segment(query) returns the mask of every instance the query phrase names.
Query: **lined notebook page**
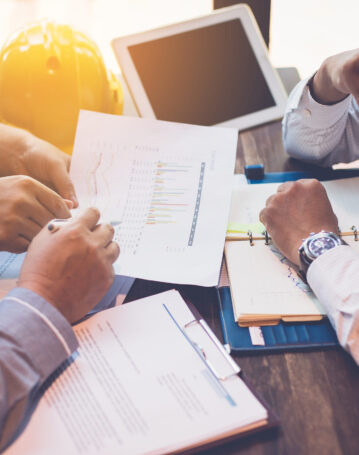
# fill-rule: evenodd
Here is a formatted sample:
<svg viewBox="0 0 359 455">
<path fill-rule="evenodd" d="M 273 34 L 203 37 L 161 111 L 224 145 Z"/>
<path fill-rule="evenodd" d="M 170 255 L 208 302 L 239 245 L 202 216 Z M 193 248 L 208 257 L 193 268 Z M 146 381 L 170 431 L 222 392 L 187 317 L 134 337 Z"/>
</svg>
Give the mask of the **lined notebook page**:
<svg viewBox="0 0 359 455">
<path fill-rule="evenodd" d="M 338 218 L 339 226 L 342 232 L 349 232 L 354 224 L 359 229 L 359 177 L 355 177 L 357 178 L 343 179 L 333 181 L 323 182 L 330 200 L 332 204 L 334 212 L 335 212 Z"/>
<path fill-rule="evenodd" d="M 350 231 L 352 226 L 355 225 L 359 228 L 359 177 L 342 179 L 332 181 L 322 182 L 326 189 L 334 211 L 338 218 L 341 231 L 346 232 Z M 282 183 L 271 183 L 269 184 L 254 184 L 246 186 L 238 187 L 233 191 L 229 221 L 229 223 L 234 223 L 253 224 L 259 222 L 259 212 L 265 207 L 265 203 L 268 197 L 276 192 L 278 187 Z"/>
<path fill-rule="evenodd" d="M 249 320 L 251 316 L 267 315 L 286 316 L 316 316 L 325 315 L 325 311 L 309 287 L 297 275 L 298 268 L 284 257 L 273 244 L 267 245 L 261 240 L 257 240 L 252 247 L 248 241 L 234 241 L 226 242 L 225 249 L 225 255 L 230 283 L 233 307 L 236 320 Z M 359 241 L 354 241 L 354 237 L 345 238 L 348 244 L 359 251 Z"/>
<path fill-rule="evenodd" d="M 225 251 L 233 304 L 236 321 L 243 315 L 277 315 L 280 319 L 281 315 L 325 315 L 325 312 L 311 290 L 297 275 L 297 268 L 284 257 L 272 244 L 267 246 L 263 241 L 256 241 L 253 247 L 248 241 L 239 241 L 235 242 L 226 242 Z"/>
</svg>

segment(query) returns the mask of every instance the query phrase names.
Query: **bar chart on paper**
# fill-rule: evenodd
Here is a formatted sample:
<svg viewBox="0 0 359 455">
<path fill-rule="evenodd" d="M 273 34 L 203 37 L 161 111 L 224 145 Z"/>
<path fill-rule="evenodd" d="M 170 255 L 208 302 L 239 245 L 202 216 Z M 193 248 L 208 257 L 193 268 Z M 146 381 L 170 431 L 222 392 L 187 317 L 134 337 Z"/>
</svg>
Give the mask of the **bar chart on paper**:
<svg viewBox="0 0 359 455">
<path fill-rule="evenodd" d="M 116 273 L 161 281 L 214 285 L 218 276 L 229 208 L 237 135 L 232 130 L 220 128 L 214 136 L 214 129 L 133 118 L 118 118 L 107 115 L 81 112 L 71 171 L 81 206 L 96 206 L 100 209 L 103 219 L 111 223 L 115 229 L 115 240 L 120 244 L 121 254 L 115 265 Z M 108 132 L 99 139 L 91 123 L 94 116 L 98 118 L 96 124 L 103 132 L 107 126 Z M 116 120 L 116 129 L 110 129 L 108 124 Z M 123 128 L 119 137 L 119 123 Z M 83 150 L 87 157 L 81 158 Z"/>
<path fill-rule="evenodd" d="M 166 236 L 166 241 L 163 245 L 165 252 L 184 252 L 186 248 L 193 246 L 199 214 L 205 169 L 205 163 L 179 163 L 159 161 L 155 162 L 135 161 L 131 169 L 130 186 L 126 201 L 120 221 L 114 223 L 116 231 L 116 240 L 120 243 L 122 250 L 134 255 L 144 246 L 154 244 L 159 237 Z"/>
</svg>

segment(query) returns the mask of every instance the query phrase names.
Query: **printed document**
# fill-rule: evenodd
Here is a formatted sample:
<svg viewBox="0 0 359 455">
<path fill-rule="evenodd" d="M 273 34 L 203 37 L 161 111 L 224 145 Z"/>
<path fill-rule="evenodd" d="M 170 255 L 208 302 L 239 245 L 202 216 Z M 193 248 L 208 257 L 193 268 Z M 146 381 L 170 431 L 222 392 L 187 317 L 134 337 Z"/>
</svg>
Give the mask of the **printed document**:
<svg viewBox="0 0 359 455">
<path fill-rule="evenodd" d="M 234 375 L 225 381 L 221 380 L 217 376 L 231 376 L 231 366 L 221 362 L 219 351 L 199 324 L 184 329 L 185 324 L 194 320 L 194 316 L 177 291 L 170 291 L 104 311 L 75 327 L 75 331 L 80 343 L 78 354 L 65 364 L 58 375 L 46 391 L 24 432 L 7 451 L 7 455 L 112 455 L 163 454 L 207 443 L 265 425 L 268 417 L 267 411 L 238 376 Z M 207 364 L 203 352 L 208 356 Z"/>
<path fill-rule="evenodd" d="M 81 209 L 93 205 L 100 209 L 103 219 L 115 227 L 117 240 L 121 249 L 121 254 L 114 267 L 117 274 L 152 280 L 209 286 L 217 285 L 219 275 L 229 211 L 238 134 L 235 129 L 199 126 L 81 111 L 77 131 L 70 173 L 74 182 Z"/>
</svg>

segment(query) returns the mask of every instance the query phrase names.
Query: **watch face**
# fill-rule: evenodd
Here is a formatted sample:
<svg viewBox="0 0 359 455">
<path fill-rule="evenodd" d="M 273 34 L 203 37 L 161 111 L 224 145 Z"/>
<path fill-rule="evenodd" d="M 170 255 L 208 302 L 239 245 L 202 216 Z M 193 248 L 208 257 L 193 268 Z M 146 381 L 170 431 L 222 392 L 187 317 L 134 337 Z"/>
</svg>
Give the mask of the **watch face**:
<svg viewBox="0 0 359 455">
<path fill-rule="evenodd" d="M 324 251 L 334 248 L 337 244 L 336 240 L 333 238 L 328 236 L 325 236 L 314 239 L 309 243 L 308 248 L 309 251 L 311 256 L 316 257 L 320 256 Z"/>
</svg>

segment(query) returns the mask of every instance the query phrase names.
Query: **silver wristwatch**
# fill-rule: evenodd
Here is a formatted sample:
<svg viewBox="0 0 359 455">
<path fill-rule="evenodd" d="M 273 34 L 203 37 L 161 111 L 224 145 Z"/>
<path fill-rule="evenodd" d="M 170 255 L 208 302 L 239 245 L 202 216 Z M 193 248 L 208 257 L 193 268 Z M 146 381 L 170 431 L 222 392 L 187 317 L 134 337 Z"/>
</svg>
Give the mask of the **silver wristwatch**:
<svg viewBox="0 0 359 455">
<path fill-rule="evenodd" d="M 299 272 L 302 278 L 306 281 L 306 277 L 307 271 L 311 263 L 317 258 L 327 251 L 341 245 L 348 245 L 341 237 L 336 234 L 331 232 L 322 231 L 318 233 L 311 233 L 308 238 L 304 239 L 299 249 L 300 267 Z"/>
</svg>

